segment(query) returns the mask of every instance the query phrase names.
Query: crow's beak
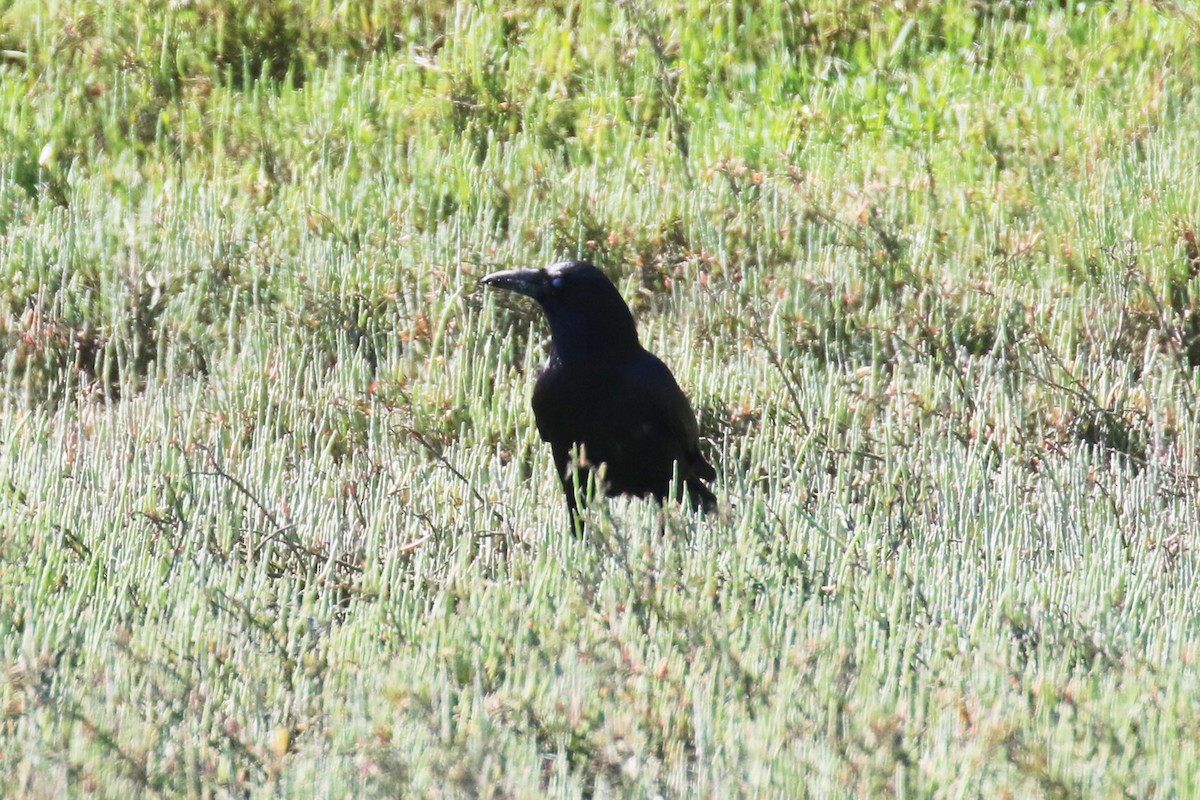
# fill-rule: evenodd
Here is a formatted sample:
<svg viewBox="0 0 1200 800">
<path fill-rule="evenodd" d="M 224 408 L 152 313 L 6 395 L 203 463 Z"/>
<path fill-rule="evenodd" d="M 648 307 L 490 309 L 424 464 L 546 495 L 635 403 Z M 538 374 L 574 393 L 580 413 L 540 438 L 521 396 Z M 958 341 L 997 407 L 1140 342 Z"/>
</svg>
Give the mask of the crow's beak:
<svg viewBox="0 0 1200 800">
<path fill-rule="evenodd" d="M 523 269 L 494 272 L 484 277 L 480 280 L 482 284 L 528 296 L 536 300 L 542 296 L 545 279 L 545 270 L 539 269 Z"/>
</svg>

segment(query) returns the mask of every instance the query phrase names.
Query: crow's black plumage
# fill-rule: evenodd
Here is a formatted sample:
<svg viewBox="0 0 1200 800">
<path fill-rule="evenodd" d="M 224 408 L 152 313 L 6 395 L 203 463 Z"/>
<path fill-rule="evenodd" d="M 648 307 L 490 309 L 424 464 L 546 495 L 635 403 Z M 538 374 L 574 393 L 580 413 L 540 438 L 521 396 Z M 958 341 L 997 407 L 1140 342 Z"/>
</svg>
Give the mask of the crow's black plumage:
<svg viewBox="0 0 1200 800">
<path fill-rule="evenodd" d="M 667 498 L 677 468 L 680 492 L 685 491 L 692 505 L 708 511 L 716 507 L 716 498 L 703 481 L 714 481 L 717 473 L 700 452 L 698 423 L 690 405 L 667 366 L 640 345 L 632 314 L 614 285 L 600 270 L 586 262 L 563 261 L 546 268 L 496 272 L 481 279 L 483 284 L 529 296 L 539 303 L 549 323 L 552 339 L 547 363 L 536 382 L 532 402 L 540 437 L 550 444 L 574 525 L 577 515 L 572 449 L 578 444 L 587 465 L 605 464 L 604 481 L 607 493 Z"/>
</svg>

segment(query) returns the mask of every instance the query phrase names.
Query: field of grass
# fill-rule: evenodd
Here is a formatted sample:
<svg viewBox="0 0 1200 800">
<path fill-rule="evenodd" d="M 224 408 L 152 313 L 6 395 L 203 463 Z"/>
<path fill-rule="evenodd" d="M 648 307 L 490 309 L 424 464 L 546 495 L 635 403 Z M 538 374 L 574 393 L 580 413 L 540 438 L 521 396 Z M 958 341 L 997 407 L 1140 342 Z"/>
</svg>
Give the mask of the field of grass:
<svg viewBox="0 0 1200 800">
<path fill-rule="evenodd" d="M 1200 94 L 1200 11 L 1184 2 L 1059 3 L 1022 0 L 604 3 L 0 0 L 0 797 L 1200 797 Z M 584 256 L 608 271 L 636 312 L 644 343 L 671 366 L 698 411 L 722 509 L 711 517 L 626 499 L 594 504 L 587 538 L 572 539 L 550 461 L 527 404 L 548 331 L 531 305 L 477 288 L 484 272 Z"/>
</svg>

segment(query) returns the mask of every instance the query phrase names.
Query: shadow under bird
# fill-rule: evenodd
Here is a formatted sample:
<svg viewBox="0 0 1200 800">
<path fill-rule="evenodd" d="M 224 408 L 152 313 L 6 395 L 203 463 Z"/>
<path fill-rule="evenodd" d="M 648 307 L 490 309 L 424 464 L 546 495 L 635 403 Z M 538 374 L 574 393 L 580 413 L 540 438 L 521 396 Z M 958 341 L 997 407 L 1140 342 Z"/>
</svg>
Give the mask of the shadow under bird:
<svg viewBox="0 0 1200 800">
<path fill-rule="evenodd" d="M 540 305 L 549 324 L 552 338 L 548 361 L 536 381 L 532 404 L 540 437 L 551 445 L 555 465 L 562 483 L 573 528 L 578 521 L 573 450 L 578 446 L 582 466 L 605 465 L 603 486 L 608 495 L 654 496 L 660 503 L 667 498 L 677 469 L 676 500 L 685 493 L 692 506 L 708 511 L 716 508 L 716 498 L 704 482 L 716 480 L 716 471 L 700 452 L 698 423 L 689 402 L 666 365 L 640 345 L 632 313 L 611 281 L 597 267 L 582 261 L 563 261 L 542 269 L 526 269 L 495 272 L 484 277 L 480 283 L 530 297 Z M 580 470 L 581 485 L 586 475 Z"/>
</svg>

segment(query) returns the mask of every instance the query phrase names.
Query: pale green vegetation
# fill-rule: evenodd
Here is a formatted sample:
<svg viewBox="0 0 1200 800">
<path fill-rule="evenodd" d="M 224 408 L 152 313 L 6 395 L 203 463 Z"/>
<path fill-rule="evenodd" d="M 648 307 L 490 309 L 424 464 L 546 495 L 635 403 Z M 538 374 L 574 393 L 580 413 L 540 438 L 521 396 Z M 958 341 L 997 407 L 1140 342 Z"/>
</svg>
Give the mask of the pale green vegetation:
<svg viewBox="0 0 1200 800">
<path fill-rule="evenodd" d="M 1200 298 L 1200 17 L 1190 4 L 1017 2 L 519 3 L 0 0 L 0 795 L 7 797 L 616 796 L 1192 797 L 1200 795 L 1200 440 Z M 587 256 L 615 277 L 650 348 L 665 358 L 698 409 L 723 508 L 711 519 L 625 500 L 594 506 L 589 538 L 574 539 L 527 401 L 548 333 L 533 308 L 476 289 L 484 271 Z"/>
</svg>

